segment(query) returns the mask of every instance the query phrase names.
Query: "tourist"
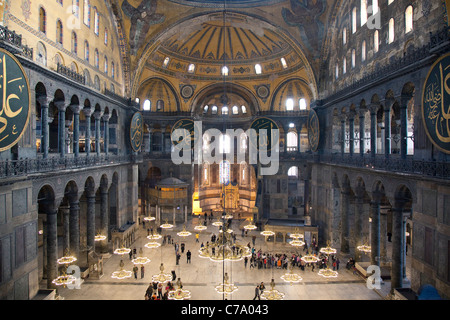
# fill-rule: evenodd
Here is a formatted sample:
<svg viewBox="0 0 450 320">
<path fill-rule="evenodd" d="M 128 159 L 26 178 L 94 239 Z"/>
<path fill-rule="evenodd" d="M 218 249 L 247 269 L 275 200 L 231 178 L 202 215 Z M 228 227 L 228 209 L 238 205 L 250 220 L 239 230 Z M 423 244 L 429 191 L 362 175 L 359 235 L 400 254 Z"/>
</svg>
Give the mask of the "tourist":
<svg viewBox="0 0 450 320">
<path fill-rule="evenodd" d="M 189 249 L 186 254 L 187 259 L 187 263 L 191 263 L 191 253 Z"/>
<path fill-rule="evenodd" d="M 141 273 L 141 279 L 144 278 L 144 265 L 141 265 L 141 269 L 140 267 Z"/>
<path fill-rule="evenodd" d="M 158 283 L 158 290 L 157 288 L 158 292 L 158 299 L 162 299 L 162 283 Z"/>
<path fill-rule="evenodd" d="M 260 299 L 260 287 L 257 285 L 256 284 L 255 291 L 255 295 L 253 299 L 254 300 L 256 300 L 257 297 L 259 301 Z"/>
<path fill-rule="evenodd" d="M 200 242 L 199 241 L 199 235 L 197 232 L 195 237 L 196 239 L 196 243 Z"/>
<path fill-rule="evenodd" d="M 133 270 L 135 278 L 136 280 L 137 278 L 138 267 L 135 265 L 134 264 Z"/>
</svg>

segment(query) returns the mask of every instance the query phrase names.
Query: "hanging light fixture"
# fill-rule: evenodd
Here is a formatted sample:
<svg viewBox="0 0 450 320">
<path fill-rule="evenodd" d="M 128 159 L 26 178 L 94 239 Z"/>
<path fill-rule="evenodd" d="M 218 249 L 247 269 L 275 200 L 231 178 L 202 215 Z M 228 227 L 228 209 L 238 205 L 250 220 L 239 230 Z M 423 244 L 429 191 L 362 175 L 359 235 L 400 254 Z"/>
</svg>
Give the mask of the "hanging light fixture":
<svg viewBox="0 0 450 320">
<path fill-rule="evenodd" d="M 142 219 L 145 221 L 150 222 L 156 220 L 156 218 L 152 216 L 147 216 Z"/>
<path fill-rule="evenodd" d="M 140 248 L 139 255 L 140 256 L 132 260 L 132 263 L 135 264 L 142 264 L 140 265 L 146 264 L 152 261 L 146 257 L 143 256 L 143 252 L 142 248 Z"/>
<path fill-rule="evenodd" d="M 297 239 L 293 239 L 295 240 L 291 240 L 290 243 L 289 241 L 290 245 L 298 247 L 306 245 L 305 244 L 305 242 L 301 240 Z"/>
<path fill-rule="evenodd" d="M 216 221 L 211 224 L 217 227 L 219 227 L 223 225 L 223 222 L 219 220 L 221 219 L 219 218 L 218 216 L 217 221 Z"/>
<path fill-rule="evenodd" d="M 202 231 L 207 229 L 207 226 L 203 225 L 200 220 L 199 221 L 198 225 L 197 225 L 193 228 L 198 231 Z"/>
<path fill-rule="evenodd" d="M 302 257 L 301 256 L 301 260 L 305 262 L 306 263 L 315 263 L 319 261 L 319 258 L 310 252 L 310 250 L 308 250 L 308 254 Z"/>
<path fill-rule="evenodd" d="M 172 275 L 164 272 L 164 266 L 162 262 L 160 268 L 160 273 L 153 275 L 152 280 L 154 282 L 162 283 L 166 283 L 172 280 Z"/>
<path fill-rule="evenodd" d="M 132 275 L 132 271 L 124 270 L 124 264 L 123 260 L 120 260 L 119 266 L 119 270 L 112 273 L 111 277 L 117 279 L 121 280 L 123 279 L 130 278 Z"/>
<path fill-rule="evenodd" d="M 297 239 L 303 239 L 304 237 L 305 236 L 301 233 L 300 233 L 298 228 L 295 228 L 294 231 L 295 232 L 290 234 L 290 238 Z"/>
<path fill-rule="evenodd" d="M 106 240 L 107 237 L 99 232 L 94 238 L 95 239 L 93 240 L 97 242 Z"/>
<path fill-rule="evenodd" d="M 371 252 L 371 246 L 364 244 L 365 245 L 361 245 L 357 247 L 358 250 L 364 252 L 362 253 L 366 253 L 366 254 Z"/>
<path fill-rule="evenodd" d="M 182 231 L 177 233 L 178 236 L 182 237 L 186 237 L 191 235 L 192 233 L 186 230 L 186 226 L 183 226 L 183 230 Z"/>
<path fill-rule="evenodd" d="M 67 285 L 75 282 L 76 280 L 76 278 L 74 276 L 66 274 L 66 271 L 63 271 L 60 276 L 59 276 L 51 282 L 57 286 L 61 286 L 65 287 Z"/>
<path fill-rule="evenodd" d="M 162 235 L 158 234 L 150 234 L 152 235 L 148 235 L 147 238 L 147 239 L 152 240 L 158 240 L 162 238 Z"/>
<path fill-rule="evenodd" d="M 129 248 L 127 248 L 123 246 L 120 248 L 118 248 L 114 250 L 114 254 L 121 255 L 129 254 L 131 251 L 131 249 Z"/>
<path fill-rule="evenodd" d="M 75 256 L 70 255 L 70 252 L 68 248 L 65 251 L 65 256 L 61 257 L 62 258 L 57 259 L 57 263 L 60 264 L 69 265 L 78 260 L 77 259 Z"/>
<path fill-rule="evenodd" d="M 257 226 L 253 223 L 253 219 L 251 217 L 250 222 L 250 223 L 244 226 L 244 229 L 247 230 L 253 230 L 257 229 Z"/>
<path fill-rule="evenodd" d="M 182 289 L 182 285 L 181 280 L 182 279 L 178 278 L 177 283 L 178 288 L 175 290 L 169 291 L 168 295 L 168 299 L 171 300 L 186 300 L 190 299 L 191 295 L 191 292 L 188 290 Z"/>
<path fill-rule="evenodd" d="M 151 241 L 147 243 L 144 246 L 147 248 L 152 249 L 157 248 L 161 246 L 161 244 L 155 241 Z"/>
<path fill-rule="evenodd" d="M 328 239 L 327 243 L 327 247 L 324 247 L 320 249 L 320 252 L 328 255 L 332 254 L 336 254 L 337 250 L 331 247 L 330 245 L 330 241 Z"/>
<path fill-rule="evenodd" d="M 261 236 L 262 235 L 267 237 L 268 236 L 273 236 L 276 234 L 273 231 L 269 230 L 269 229 L 266 224 L 265 229 L 265 230 L 261 232 Z"/>
<path fill-rule="evenodd" d="M 169 224 L 167 218 L 165 222 L 165 223 L 159 226 L 164 229 L 169 229 L 173 228 L 173 224 Z"/>
<path fill-rule="evenodd" d="M 270 284 L 271 288 L 272 289 L 266 290 L 264 290 L 260 297 L 265 300 L 283 300 L 285 296 L 285 294 L 275 289 L 275 283 L 273 277 Z"/>
</svg>

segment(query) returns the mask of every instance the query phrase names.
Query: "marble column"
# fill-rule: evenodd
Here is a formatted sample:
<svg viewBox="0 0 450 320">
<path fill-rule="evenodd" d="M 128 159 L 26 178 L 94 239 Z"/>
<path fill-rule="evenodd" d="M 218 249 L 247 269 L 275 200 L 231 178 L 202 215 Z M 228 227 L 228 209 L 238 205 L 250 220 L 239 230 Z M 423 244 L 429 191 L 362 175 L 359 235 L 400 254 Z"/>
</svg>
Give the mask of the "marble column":
<svg viewBox="0 0 450 320">
<path fill-rule="evenodd" d="M 349 122 L 349 152 L 352 157 L 354 153 L 354 136 L 355 138 L 354 131 L 354 114 L 350 112 L 348 120 Z"/>
<path fill-rule="evenodd" d="M 363 233 L 363 218 L 365 217 L 364 210 L 364 199 L 362 195 L 358 194 L 358 191 L 355 200 L 355 218 L 354 233 L 354 237 L 353 241 L 355 245 L 354 246 L 356 249 L 358 245 L 366 244 Z M 355 249 L 355 261 L 362 261 L 364 252 L 363 254 L 360 250 Z"/>
<path fill-rule="evenodd" d="M 176 225 L 176 209 L 177 208 L 173 207 L 173 225 Z"/>
<path fill-rule="evenodd" d="M 403 228 L 403 209 L 402 205 L 396 205 L 393 209 L 392 218 L 392 227 L 393 231 L 392 238 L 392 255 L 391 278 L 391 294 L 395 288 L 403 288 L 403 276 L 404 254 L 404 237 L 405 231 Z"/>
<path fill-rule="evenodd" d="M 70 106 L 70 107 L 74 114 L 73 119 L 73 147 L 74 155 L 75 157 L 79 157 L 79 126 L 80 112 L 82 108 L 80 105 L 75 105 L 75 104 Z"/>
<path fill-rule="evenodd" d="M 341 252 L 344 253 L 349 253 L 349 223 L 348 218 L 349 214 L 350 192 L 349 190 L 342 190 L 341 193 L 341 224 Z"/>
<path fill-rule="evenodd" d="M 390 112 L 392 104 L 390 102 L 386 107 L 385 105 L 384 113 L 385 119 L 384 123 L 385 129 L 385 158 L 389 158 L 391 151 L 391 112 Z"/>
<path fill-rule="evenodd" d="M 69 201 L 70 211 L 70 218 L 69 216 L 70 224 L 70 253 L 79 259 L 80 259 L 80 209 L 79 200 L 77 195 L 73 195 Z"/>
<path fill-rule="evenodd" d="M 373 202 L 372 200 L 370 204 L 371 216 L 371 244 L 370 242 L 371 248 L 371 252 L 370 256 L 371 260 L 371 264 L 374 265 L 380 266 L 380 209 L 380 203 L 378 199 L 374 197 Z"/>
<path fill-rule="evenodd" d="M 104 150 L 106 157 L 109 153 L 109 120 L 111 116 L 110 114 L 104 114 L 102 117 L 102 119 L 104 123 Z"/>
<path fill-rule="evenodd" d="M 95 246 L 95 206 L 96 200 L 94 192 L 86 195 L 87 201 L 87 212 L 86 216 L 87 216 L 86 222 L 87 226 L 87 245 L 88 247 L 92 247 L 93 250 Z"/>
<path fill-rule="evenodd" d="M 388 211 L 390 210 L 390 206 L 380 206 L 380 263 L 382 264 L 387 262 L 387 223 Z"/>
<path fill-rule="evenodd" d="M 58 271 L 57 258 L 58 260 L 57 231 L 57 209 L 55 209 L 54 203 L 49 200 L 45 207 L 46 216 L 47 242 L 47 288 L 56 288 L 56 286 L 51 282 L 59 276 Z"/>
<path fill-rule="evenodd" d="M 100 156 L 101 151 L 100 148 L 100 127 L 101 123 L 100 122 L 102 115 L 103 114 L 99 111 L 95 111 L 94 113 L 95 123 L 95 147 L 96 155 L 99 156 Z"/>
<path fill-rule="evenodd" d="M 402 159 L 406 159 L 407 154 L 407 150 L 408 128 L 408 117 L 407 113 L 408 103 L 410 99 L 410 97 L 402 97 L 401 99 L 400 112 L 400 119 L 401 123 L 400 128 L 400 135 L 401 139 L 400 141 L 401 151 L 400 149 L 401 157 Z"/>
<path fill-rule="evenodd" d="M 370 135 L 371 149 L 371 156 L 373 159 L 376 155 L 377 151 L 377 111 L 379 106 L 374 104 L 370 107 L 371 127 Z"/>
<path fill-rule="evenodd" d="M 58 108 L 58 145 L 60 156 L 63 157 L 65 156 L 66 143 L 65 116 L 66 110 L 66 106 L 64 101 L 54 101 L 54 105 Z"/>
<path fill-rule="evenodd" d="M 41 145 L 41 150 L 43 154 L 44 159 L 48 158 L 49 146 L 49 102 L 47 96 L 41 96 L 37 98 L 37 100 L 41 107 L 41 124 L 42 128 Z"/>
<path fill-rule="evenodd" d="M 62 214 L 63 220 L 63 254 L 65 254 L 66 250 L 70 250 L 70 207 L 61 205 L 59 209 Z"/>
<path fill-rule="evenodd" d="M 366 110 L 365 109 L 361 109 L 360 111 L 359 109 L 359 136 L 360 152 L 360 156 L 363 157 L 364 156 L 365 142 L 365 114 Z"/>
<path fill-rule="evenodd" d="M 185 204 L 184 208 L 185 222 L 187 225 L 188 219 L 187 207 Z"/>
<path fill-rule="evenodd" d="M 345 133 L 346 117 L 343 115 L 342 114 L 340 118 L 341 124 L 341 155 L 344 155 L 345 151 Z"/>
<path fill-rule="evenodd" d="M 107 252 L 107 248 L 109 231 L 108 210 L 108 192 L 106 188 L 101 188 L 100 191 L 100 207 L 101 229 L 101 233 L 107 237 L 106 241 L 101 242 L 103 243 L 102 250 L 103 253 Z"/>
<path fill-rule="evenodd" d="M 92 109 L 88 108 L 84 108 L 83 111 L 86 119 L 85 126 L 86 124 L 85 137 L 85 152 L 87 157 L 89 157 L 91 149 L 91 144 L 90 146 L 91 140 L 91 121 Z"/>
</svg>

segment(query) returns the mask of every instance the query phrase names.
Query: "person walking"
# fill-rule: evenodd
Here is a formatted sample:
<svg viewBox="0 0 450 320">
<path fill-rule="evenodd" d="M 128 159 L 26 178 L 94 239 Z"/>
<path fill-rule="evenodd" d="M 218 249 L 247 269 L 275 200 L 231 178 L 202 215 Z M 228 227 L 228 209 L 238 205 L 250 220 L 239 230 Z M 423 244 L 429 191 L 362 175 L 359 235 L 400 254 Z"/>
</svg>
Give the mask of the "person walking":
<svg viewBox="0 0 450 320">
<path fill-rule="evenodd" d="M 138 267 L 135 265 L 134 264 L 133 270 L 135 278 L 136 280 L 137 278 Z"/>
<path fill-rule="evenodd" d="M 257 297 L 259 301 L 260 299 L 260 287 L 257 285 L 256 284 L 255 291 L 255 295 L 253 299 L 254 300 L 256 300 Z"/>
<path fill-rule="evenodd" d="M 187 259 L 187 263 L 191 263 L 191 253 L 189 249 L 186 254 Z"/>
<path fill-rule="evenodd" d="M 144 265 L 141 265 L 141 269 L 140 267 L 141 273 L 141 279 L 144 278 Z"/>
<path fill-rule="evenodd" d="M 265 286 L 263 282 L 262 281 L 259 287 L 260 293 L 263 293 L 264 289 L 265 291 Z"/>
<path fill-rule="evenodd" d="M 248 259 L 247 255 L 244 259 L 244 263 L 245 269 L 247 267 Z"/>
<path fill-rule="evenodd" d="M 176 265 L 179 265 L 179 261 L 181 256 L 179 252 L 177 252 L 176 255 Z"/>
<path fill-rule="evenodd" d="M 162 283 L 158 283 L 158 290 L 157 288 L 158 292 L 158 299 L 162 299 Z"/>
<path fill-rule="evenodd" d="M 200 242 L 199 241 L 199 235 L 197 232 L 195 237 L 196 239 L 196 243 Z"/>
</svg>

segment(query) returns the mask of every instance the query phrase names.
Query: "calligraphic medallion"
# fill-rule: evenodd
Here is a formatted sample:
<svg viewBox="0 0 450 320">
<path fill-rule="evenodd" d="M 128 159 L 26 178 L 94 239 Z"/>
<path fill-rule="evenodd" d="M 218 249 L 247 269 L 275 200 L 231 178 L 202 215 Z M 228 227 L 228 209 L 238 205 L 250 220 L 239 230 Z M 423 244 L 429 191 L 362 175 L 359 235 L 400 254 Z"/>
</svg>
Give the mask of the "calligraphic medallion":
<svg viewBox="0 0 450 320">
<path fill-rule="evenodd" d="M 318 116 L 315 110 L 311 109 L 308 116 L 308 140 L 312 151 L 317 151 L 319 145 L 320 131 L 320 125 Z"/>
<path fill-rule="evenodd" d="M 17 143 L 25 131 L 27 127 L 30 116 L 31 109 L 30 105 L 31 101 L 30 88 L 28 79 L 24 70 L 20 63 L 15 56 L 5 50 L 0 48 L 0 83 L 1 101 L 2 105 L 0 111 L 0 151 L 4 151 L 9 149 Z"/>
<path fill-rule="evenodd" d="M 423 89 L 422 102 L 422 116 L 426 133 L 431 142 L 440 150 L 450 155 L 450 54 L 447 54 L 436 61 L 431 68 L 426 79 Z"/>
<path fill-rule="evenodd" d="M 186 143 L 192 142 L 191 143 L 191 148 L 194 148 L 195 144 L 197 143 L 195 135 L 195 126 L 197 125 L 199 126 L 201 122 L 194 122 L 193 120 L 189 119 L 180 119 L 173 125 L 171 133 L 171 136 L 176 129 L 182 129 L 186 130 L 184 135 L 177 137 L 176 136 L 177 140 L 172 140 L 172 144 L 175 146 L 181 142 L 185 139 L 186 139 Z M 197 130 L 201 133 L 202 128 L 198 126 Z"/>
<path fill-rule="evenodd" d="M 133 151 L 137 152 L 141 150 L 143 139 L 143 131 L 144 129 L 143 124 L 144 122 L 142 114 L 140 112 L 136 112 L 133 116 L 131 121 L 130 128 L 130 141 Z"/>
<path fill-rule="evenodd" d="M 257 143 L 256 148 L 258 151 L 260 146 L 267 146 L 268 151 L 277 146 L 279 142 L 279 128 L 276 122 L 269 118 L 261 117 L 254 120 L 251 125 L 251 129 L 255 129 L 257 138 L 255 143 Z M 250 137 L 249 136 L 250 143 L 254 143 Z M 261 131 L 265 129 L 265 132 Z"/>
</svg>

